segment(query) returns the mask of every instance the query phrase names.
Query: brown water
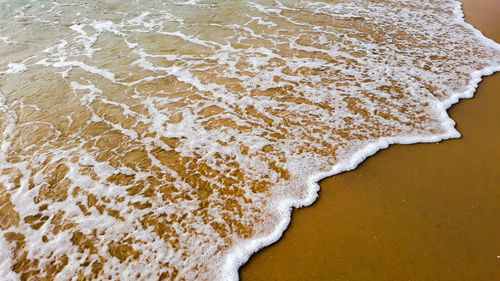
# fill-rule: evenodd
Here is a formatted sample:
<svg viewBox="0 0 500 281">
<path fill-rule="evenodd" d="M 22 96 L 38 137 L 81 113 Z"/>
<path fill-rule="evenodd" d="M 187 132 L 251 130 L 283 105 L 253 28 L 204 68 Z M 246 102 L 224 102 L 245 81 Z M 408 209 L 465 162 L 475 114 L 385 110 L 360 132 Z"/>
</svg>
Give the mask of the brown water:
<svg viewBox="0 0 500 281">
<path fill-rule="evenodd" d="M 482 280 L 486 281 L 497 280 L 500 275 L 500 225 L 497 220 L 500 215 L 500 160 L 500 148 L 497 143 L 500 136 L 500 75 L 496 75 L 486 78 L 480 85 L 474 99 L 462 101 L 449 110 L 450 115 L 457 123 L 457 128 L 464 136 L 459 139 L 446 141 L 438 144 L 395 145 L 367 160 L 354 171 L 338 175 L 322 181 L 320 196 L 313 206 L 294 211 L 291 224 L 280 241 L 256 254 L 240 271 L 242 280 Z M 490 38 L 500 42 L 500 2 L 492 0 L 484 1 L 463 1 L 466 21 L 474 25 Z"/>
<path fill-rule="evenodd" d="M 365 157 L 392 142 L 436 141 L 459 136 L 444 109 L 460 96 L 471 96 L 481 73 L 488 73 L 500 66 L 500 47 L 477 35 L 461 21 L 460 11 L 454 1 L 255 1 L 99 1 L 0 1 L 0 280 L 68 280 L 74 277 L 82 280 L 235 279 L 238 267 L 253 251 L 277 239 L 288 223 L 290 207 L 312 203 L 316 196 L 315 180 L 353 167 Z"/>
</svg>

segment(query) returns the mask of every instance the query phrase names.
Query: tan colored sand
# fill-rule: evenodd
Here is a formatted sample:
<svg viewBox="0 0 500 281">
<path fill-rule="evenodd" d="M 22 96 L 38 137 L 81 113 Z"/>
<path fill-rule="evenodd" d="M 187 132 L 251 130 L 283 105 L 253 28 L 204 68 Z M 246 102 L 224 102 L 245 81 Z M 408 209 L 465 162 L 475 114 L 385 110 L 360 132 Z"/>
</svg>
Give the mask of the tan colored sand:
<svg viewBox="0 0 500 281">
<path fill-rule="evenodd" d="M 500 148 L 498 144 L 500 133 L 500 74 L 484 79 L 473 100 L 463 100 L 449 111 L 463 137 L 438 144 L 396 145 L 367 160 L 355 171 L 342 174 L 323 181 L 319 200 L 311 207 L 294 211 L 291 225 L 279 242 L 259 252 L 240 271 L 242 280 L 462 280 L 497 280 L 500 276 Z M 466 20 L 495 41 L 500 42 L 500 2 L 495 0 L 463 0 Z"/>
</svg>

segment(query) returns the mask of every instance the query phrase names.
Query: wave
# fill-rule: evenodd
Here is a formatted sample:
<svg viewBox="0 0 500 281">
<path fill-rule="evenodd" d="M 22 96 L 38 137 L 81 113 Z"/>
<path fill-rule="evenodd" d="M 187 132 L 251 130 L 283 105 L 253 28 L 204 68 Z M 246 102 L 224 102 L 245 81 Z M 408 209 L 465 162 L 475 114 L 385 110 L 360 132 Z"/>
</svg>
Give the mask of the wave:
<svg viewBox="0 0 500 281">
<path fill-rule="evenodd" d="M 500 47 L 464 21 L 460 5 L 457 1 L 268 1 L 73 1 L 6 1 L 0 2 L 0 274 L 1 280 L 35 279 L 68 280 L 75 277 L 100 280 L 169 279 L 237 280 L 237 270 L 254 252 L 278 240 L 289 223 L 292 209 L 309 205 L 317 198 L 318 180 L 355 168 L 361 161 L 394 143 L 436 142 L 461 136 L 445 111 L 461 98 L 471 98 L 482 77 L 500 70 Z"/>
</svg>

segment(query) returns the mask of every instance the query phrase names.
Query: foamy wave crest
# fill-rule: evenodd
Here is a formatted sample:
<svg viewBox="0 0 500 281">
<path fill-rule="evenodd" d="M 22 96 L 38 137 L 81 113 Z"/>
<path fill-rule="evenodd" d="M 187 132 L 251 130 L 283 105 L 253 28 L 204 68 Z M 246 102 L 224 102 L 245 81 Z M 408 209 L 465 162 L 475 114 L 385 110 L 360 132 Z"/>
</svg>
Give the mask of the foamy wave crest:
<svg viewBox="0 0 500 281">
<path fill-rule="evenodd" d="M 471 97 L 482 75 L 492 74 L 500 68 L 500 47 L 465 23 L 457 1 L 390 1 L 345 0 L 333 1 L 195 1 L 91 1 L 87 0 L 23 1 L 0 1 L 0 280 L 210 280 L 237 279 L 237 269 L 254 251 L 277 240 L 289 222 L 291 208 L 310 204 L 316 197 L 318 179 L 353 168 L 366 157 L 393 143 L 433 142 L 459 136 L 445 110 L 459 98 Z"/>
</svg>

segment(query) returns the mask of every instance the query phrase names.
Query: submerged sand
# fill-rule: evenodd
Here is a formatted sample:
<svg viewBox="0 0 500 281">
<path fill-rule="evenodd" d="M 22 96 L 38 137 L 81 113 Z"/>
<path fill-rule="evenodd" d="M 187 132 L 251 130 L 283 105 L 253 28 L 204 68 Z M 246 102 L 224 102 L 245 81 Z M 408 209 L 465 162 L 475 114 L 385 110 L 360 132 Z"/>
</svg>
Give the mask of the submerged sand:
<svg viewBox="0 0 500 281">
<path fill-rule="evenodd" d="M 64 0 L 28 2 L 11 0 L 0 3 L 0 280 L 172 280 L 237 280 L 237 269 L 254 250 L 277 240 L 289 222 L 290 206 L 306 206 L 316 199 L 316 180 L 349 169 L 388 143 L 432 142 L 459 136 L 444 109 L 458 97 L 472 95 L 480 76 L 500 67 L 500 47 L 478 35 L 462 21 L 461 12 L 455 1 L 390 1 L 336 0 L 324 2 L 287 0 L 217 1 L 116 1 Z M 344 264 L 339 266 L 312 252 L 322 268 L 360 270 L 345 264 L 349 255 L 336 250 L 343 247 L 361 267 L 372 269 L 363 279 L 369 279 L 385 258 L 375 255 L 383 252 L 390 264 L 401 259 L 422 268 L 418 254 L 430 244 L 427 239 L 435 225 L 421 218 L 439 215 L 457 220 L 438 223 L 440 229 L 460 225 L 473 195 L 464 194 L 464 206 L 458 211 L 445 209 L 462 193 L 445 188 L 436 194 L 395 196 L 408 181 L 396 161 L 373 173 L 397 183 L 392 190 L 382 183 L 377 194 L 366 194 L 365 189 L 347 188 L 348 182 L 338 182 L 331 188 L 334 198 L 348 197 L 346 209 L 323 213 L 307 220 L 308 240 L 318 240 L 319 246 L 337 254 Z M 316 235 L 315 221 L 342 223 L 341 215 L 347 215 L 342 226 L 354 234 L 352 244 L 361 247 L 362 251 L 353 251 L 336 225 L 323 239 Z M 406 254 L 401 241 L 415 237 L 415 253 Z M 369 215 L 349 228 L 354 213 L 361 215 L 365 209 Z M 362 245 L 364 234 L 369 241 L 386 241 L 395 251 L 385 244 Z M 399 182 L 386 174 L 391 169 L 403 176 Z M 459 249 L 469 249 L 471 242 L 458 239 Z M 414 227 L 402 219 L 407 217 L 422 224 Z M 307 276 L 317 271 L 301 263 Z M 451 238 L 442 236 L 439 245 L 449 245 Z M 429 195 L 439 207 L 427 206 Z M 428 257 L 444 255 L 435 248 Z M 325 272 L 327 280 L 341 274 Z M 376 176 L 360 174 L 372 183 Z M 403 224 L 407 232 L 392 231 Z M 381 233 L 373 232 L 374 226 L 382 227 Z M 396 244 L 386 237 L 400 237 Z M 453 259 L 463 259 L 463 255 L 454 253 Z M 425 171 L 413 176 L 424 179 Z M 335 201 L 328 206 L 343 206 Z"/>
<path fill-rule="evenodd" d="M 396 145 L 367 160 L 355 170 L 322 181 L 319 200 L 312 206 L 294 211 L 291 224 L 280 241 L 256 254 L 240 271 L 241 280 L 494 280 L 500 276 L 500 225 L 497 220 L 500 215 L 500 172 L 500 148 L 497 143 L 500 136 L 500 76 L 496 74 L 483 80 L 472 100 L 463 100 L 449 110 L 450 117 L 457 122 L 457 128 L 464 136 L 460 139 L 448 140 L 438 144 Z M 480 1 L 467 0 L 462 2 L 466 20 L 496 42 L 500 42 L 500 2 L 494 0 Z"/>
</svg>

